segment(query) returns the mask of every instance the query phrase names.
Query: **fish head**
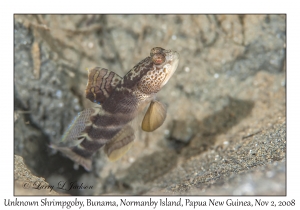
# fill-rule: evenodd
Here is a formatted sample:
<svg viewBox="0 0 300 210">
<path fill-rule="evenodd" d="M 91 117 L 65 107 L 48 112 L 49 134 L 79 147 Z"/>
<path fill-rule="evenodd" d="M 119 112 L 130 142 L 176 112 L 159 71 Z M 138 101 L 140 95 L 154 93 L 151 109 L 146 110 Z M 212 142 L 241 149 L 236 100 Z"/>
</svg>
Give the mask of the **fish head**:
<svg viewBox="0 0 300 210">
<path fill-rule="evenodd" d="M 152 49 L 151 48 L 150 55 L 151 68 L 148 69 L 147 73 L 143 75 L 138 84 L 138 89 L 144 93 L 146 94 L 150 94 L 157 93 L 169 80 L 176 70 L 178 66 L 179 60 L 179 55 L 180 54 L 175 51 L 170 50 L 166 50 L 160 47 L 156 47 Z"/>
</svg>

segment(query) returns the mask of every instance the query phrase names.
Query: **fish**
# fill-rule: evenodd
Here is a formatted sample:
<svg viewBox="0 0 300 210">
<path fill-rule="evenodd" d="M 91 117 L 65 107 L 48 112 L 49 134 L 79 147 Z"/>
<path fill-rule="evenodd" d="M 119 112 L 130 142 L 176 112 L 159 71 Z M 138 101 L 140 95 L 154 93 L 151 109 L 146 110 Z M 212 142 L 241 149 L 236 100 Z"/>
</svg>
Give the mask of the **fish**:
<svg viewBox="0 0 300 210">
<path fill-rule="evenodd" d="M 96 104 L 96 107 L 86 109 L 79 113 L 70 125 L 62 137 L 62 141 L 79 141 L 74 146 L 66 147 L 51 145 L 52 148 L 61 152 L 76 163 L 82 166 L 89 172 L 92 168 L 92 155 L 104 146 L 104 150 L 109 160 L 116 161 L 126 153 L 131 147 L 135 138 L 135 131 L 130 123 L 148 106 L 148 108 L 142 122 L 141 129 L 147 132 L 152 132 L 162 125 L 166 117 L 166 106 L 155 99 L 156 95 L 169 80 L 177 69 L 179 61 L 179 52 L 164 49 L 160 47 L 153 47 L 150 52 L 150 56 L 148 56 L 133 67 L 123 78 L 114 72 L 101 67 L 96 67 L 88 70 L 88 81 L 85 92 L 86 98 Z"/>
</svg>

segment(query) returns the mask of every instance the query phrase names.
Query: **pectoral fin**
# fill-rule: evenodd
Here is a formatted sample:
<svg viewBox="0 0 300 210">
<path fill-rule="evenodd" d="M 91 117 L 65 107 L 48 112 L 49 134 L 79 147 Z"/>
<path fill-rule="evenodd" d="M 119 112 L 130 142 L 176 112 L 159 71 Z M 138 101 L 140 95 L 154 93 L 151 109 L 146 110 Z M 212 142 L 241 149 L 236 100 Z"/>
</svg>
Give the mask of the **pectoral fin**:
<svg viewBox="0 0 300 210">
<path fill-rule="evenodd" d="M 118 134 L 117 133 L 113 139 L 112 139 L 105 145 L 104 150 L 108 157 L 110 161 L 115 161 L 122 157 L 131 147 L 133 145 L 133 141 L 135 137 L 134 135 L 134 131 L 130 125 L 126 125 Z"/>
<path fill-rule="evenodd" d="M 106 69 L 104 68 L 96 67 L 94 68 L 89 70 L 88 73 L 88 83 L 85 92 L 86 92 L 86 96 L 89 100 L 98 104 L 102 103 L 106 100 L 117 85 L 122 79 L 120 76 L 113 72 Z"/>
<path fill-rule="evenodd" d="M 152 101 L 143 119 L 142 124 L 142 130 L 149 132 L 156 130 L 156 129 L 162 125 L 166 117 L 166 109 L 165 105 L 157 101 Z"/>
</svg>

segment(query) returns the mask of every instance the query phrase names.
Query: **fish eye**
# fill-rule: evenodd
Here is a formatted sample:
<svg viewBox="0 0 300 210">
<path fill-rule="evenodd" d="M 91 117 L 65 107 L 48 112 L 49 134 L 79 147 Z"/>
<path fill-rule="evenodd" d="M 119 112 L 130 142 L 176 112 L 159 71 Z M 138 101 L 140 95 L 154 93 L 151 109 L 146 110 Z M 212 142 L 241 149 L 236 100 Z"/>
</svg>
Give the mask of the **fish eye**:
<svg viewBox="0 0 300 210">
<path fill-rule="evenodd" d="M 160 53 L 161 53 L 165 50 L 163 48 L 159 47 L 155 47 L 153 48 L 152 48 L 150 52 L 150 56 L 153 57 L 155 54 Z"/>
<path fill-rule="evenodd" d="M 161 54 L 154 54 L 152 58 L 152 61 L 155 63 L 153 64 L 159 65 L 165 62 L 165 56 Z"/>
</svg>

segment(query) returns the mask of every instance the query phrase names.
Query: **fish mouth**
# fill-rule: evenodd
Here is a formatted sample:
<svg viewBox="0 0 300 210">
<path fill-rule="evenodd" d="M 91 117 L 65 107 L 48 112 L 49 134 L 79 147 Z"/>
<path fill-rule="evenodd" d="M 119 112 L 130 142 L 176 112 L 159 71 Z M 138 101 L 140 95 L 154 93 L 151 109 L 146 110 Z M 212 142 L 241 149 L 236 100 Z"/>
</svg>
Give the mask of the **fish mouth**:
<svg viewBox="0 0 300 210">
<path fill-rule="evenodd" d="M 175 72 L 178 66 L 179 62 L 179 57 L 180 57 L 178 52 L 174 51 L 173 54 L 173 58 L 171 62 L 172 64 L 171 63 L 172 67 L 172 74 Z"/>
<path fill-rule="evenodd" d="M 174 51 L 170 51 L 166 53 L 166 58 L 167 56 L 169 61 L 167 65 L 166 64 L 167 70 L 168 72 L 164 81 L 161 86 L 161 87 L 165 85 L 172 76 L 176 70 L 178 66 L 179 62 L 179 58 L 180 56 L 178 52 Z"/>
</svg>

